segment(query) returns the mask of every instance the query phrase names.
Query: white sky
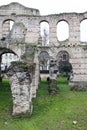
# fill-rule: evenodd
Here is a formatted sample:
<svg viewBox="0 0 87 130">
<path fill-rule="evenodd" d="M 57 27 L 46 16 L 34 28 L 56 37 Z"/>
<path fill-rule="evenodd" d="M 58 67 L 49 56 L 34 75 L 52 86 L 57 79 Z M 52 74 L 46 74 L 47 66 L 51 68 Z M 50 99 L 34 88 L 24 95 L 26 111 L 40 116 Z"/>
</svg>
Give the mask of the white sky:
<svg viewBox="0 0 87 130">
<path fill-rule="evenodd" d="M 0 3 L 0 5 L 4 5 L 8 4 L 12 2 L 18 2 L 23 5 L 31 8 L 35 8 L 40 10 L 40 14 L 43 15 L 52 14 L 56 14 L 66 12 L 81 12 L 79 13 L 86 12 L 87 10 L 87 0 L 14 0 L 16 1 L 12 0 L 1 0 Z"/>
</svg>

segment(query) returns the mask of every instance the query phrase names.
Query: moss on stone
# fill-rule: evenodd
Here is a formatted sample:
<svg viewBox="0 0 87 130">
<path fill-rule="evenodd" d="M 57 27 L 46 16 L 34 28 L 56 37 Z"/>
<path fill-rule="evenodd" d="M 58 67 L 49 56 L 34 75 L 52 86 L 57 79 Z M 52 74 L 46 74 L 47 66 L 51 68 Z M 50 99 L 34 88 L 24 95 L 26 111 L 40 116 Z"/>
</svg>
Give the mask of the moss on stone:
<svg viewBox="0 0 87 130">
<path fill-rule="evenodd" d="M 22 61 L 15 61 L 11 62 L 11 64 L 9 68 L 8 67 L 8 71 L 11 70 L 15 70 L 16 72 L 19 71 L 30 71 L 34 70 L 35 66 L 35 63 L 30 63 Z"/>
</svg>

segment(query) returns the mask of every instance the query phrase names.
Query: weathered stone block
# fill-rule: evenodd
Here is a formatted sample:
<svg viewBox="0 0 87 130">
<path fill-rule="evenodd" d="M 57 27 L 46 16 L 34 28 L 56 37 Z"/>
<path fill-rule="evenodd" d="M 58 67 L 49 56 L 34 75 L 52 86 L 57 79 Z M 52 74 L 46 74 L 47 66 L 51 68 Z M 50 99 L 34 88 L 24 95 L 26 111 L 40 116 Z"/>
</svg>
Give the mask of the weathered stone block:
<svg viewBox="0 0 87 130">
<path fill-rule="evenodd" d="M 32 112 L 32 96 L 31 92 L 32 86 L 32 78 L 35 72 L 35 64 L 28 64 L 24 62 L 13 62 L 11 66 L 10 66 L 8 70 L 7 75 L 9 77 L 11 88 L 13 100 L 13 116 L 22 116 L 23 113 L 23 117 L 25 115 L 30 115 Z"/>
</svg>

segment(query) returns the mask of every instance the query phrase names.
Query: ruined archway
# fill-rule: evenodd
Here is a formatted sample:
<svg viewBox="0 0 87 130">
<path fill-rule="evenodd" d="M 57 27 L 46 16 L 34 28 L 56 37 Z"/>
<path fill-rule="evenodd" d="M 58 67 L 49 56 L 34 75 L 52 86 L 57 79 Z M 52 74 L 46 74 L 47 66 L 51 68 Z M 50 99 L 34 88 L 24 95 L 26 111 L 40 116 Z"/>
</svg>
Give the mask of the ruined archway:
<svg viewBox="0 0 87 130">
<path fill-rule="evenodd" d="M 1 70 L 1 66 L 3 64 L 5 70 L 5 68 L 7 68 L 7 66 L 9 66 L 11 61 L 12 61 L 11 56 L 13 55 L 13 57 L 17 56 L 15 52 L 13 52 L 12 50 L 4 47 L 2 48 L 2 47 L 0 48 L 0 71 L 3 71 Z M 9 63 L 6 63 L 9 62 Z M 8 60 L 10 60 L 8 61 Z M 10 57 L 9 56 L 10 56 Z M 17 58 L 17 57 L 16 58 Z M 14 59 L 14 58 L 13 58 Z M 16 60 L 16 59 L 15 59 Z"/>
<path fill-rule="evenodd" d="M 13 26 L 15 22 L 11 19 L 7 19 L 3 21 L 2 26 L 2 41 L 4 41 L 5 40 L 8 35 L 9 37 L 9 35 L 11 32 Z"/>
<path fill-rule="evenodd" d="M 18 60 L 16 61 L 12 61 L 11 65 L 10 65 L 5 73 L 5 76 L 6 74 L 8 78 L 10 83 L 11 90 L 13 102 L 13 116 L 17 116 L 15 115 L 21 116 L 21 114 L 24 115 L 29 115 L 32 111 L 32 96 L 33 98 L 32 93 L 34 93 L 30 90 L 32 89 L 31 86 L 33 85 L 30 85 L 34 82 L 32 82 L 34 73 L 35 71 L 35 64 L 31 63 L 33 64 L 30 64 L 26 62 L 23 62 Z M 1 57 L 0 58 L 1 58 L 0 61 L 2 61 L 2 56 L 6 54 L 15 54 L 16 56 L 15 52 L 12 51 L 12 50 L 5 48 L 0 48 L 1 49 L 0 54 Z M 8 56 L 12 56 L 10 55 L 6 55 L 6 57 Z"/>
<path fill-rule="evenodd" d="M 13 74 L 11 76 L 11 72 L 13 72 L 13 69 L 9 70 L 9 74 L 8 74 L 11 79 L 15 76 L 16 80 L 15 82 L 18 83 L 17 89 L 20 93 L 22 92 L 21 96 L 23 96 L 24 89 L 25 91 L 26 89 L 28 99 L 26 105 L 27 104 L 28 108 L 27 106 L 25 109 L 25 103 L 23 107 L 25 111 L 21 111 L 22 109 L 20 106 L 20 111 L 18 111 L 18 107 L 15 103 L 14 105 L 14 109 L 13 113 L 16 114 L 24 112 L 26 113 L 29 109 L 29 105 L 28 103 L 30 103 L 32 98 L 36 96 L 36 89 L 38 88 L 39 70 L 38 56 L 38 52 L 42 51 L 39 55 L 40 59 L 40 69 L 43 70 L 49 71 L 49 51 L 50 53 L 50 58 L 53 58 L 52 64 L 57 61 L 58 67 L 60 62 L 61 65 L 63 65 L 66 63 L 71 63 L 73 68 L 73 72 L 72 85 L 77 84 L 82 87 L 85 86 L 87 87 L 87 56 L 87 41 L 80 41 L 80 28 L 82 25 L 80 27 L 80 23 L 82 20 L 82 23 L 87 19 L 87 12 L 81 13 L 68 13 L 54 14 L 43 16 L 40 15 L 39 10 L 25 7 L 18 3 L 12 3 L 10 4 L 5 6 L 1 6 L 0 9 L 0 48 L 4 49 L 0 49 L 0 57 L 2 54 L 2 50 L 5 49 L 6 54 L 7 53 L 12 50 L 20 57 L 21 62 L 13 63 L 13 66 L 17 65 L 17 68 L 14 67 L 15 69 Z M 42 21 L 44 24 L 45 22 L 46 28 L 43 28 L 43 33 L 41 34 L 40 29 Z M 34 67 L 33 69 L 29 69 L 29 74 L 27 75 L 26 69 L 24 69 L 26 65 L 30 68 Z M 25 90 L 23 86 L 25 81 L 26 84 L 25 77 L 28 79 L 27 80 L 28 85 L 26 85 Z M 12 29 L 11 30 L 10 25 L 12 21 L 15 22 Z M 25 75 L 24 78 L 21 78 L 20 73 Z M 22 73 L 17 70 L 21 70 L 22 68 Z M 24 102 L 24 100 L 21 100 L 20 103 Z M 35 62 L 36 64 L 36 69 L 34 65 L 34 64 Z M 26 62 L 30 64 L 29 65 L 24 63 Z M 20 83 L 21 79 L 24 81 Z M 32 82 L 31 83 L 30 76 L 32 80 Z M 36 53 L 33 53 L 33 49 L 34 51 Z M 28 95 L 30 95 L 31 94 L 30 98 Z M 49 31 L 50 29 L 50 33 L 49 35 Z M 22 86 L 22 90 L 21 88 L 20 86 Z M 31 90 L 31 86 L 33 87 Z M 16 94 L 14 97 L 16 98 Z M 86 23 L 85 28 L 87 25 Z M 17 71 L 17 73 L 14 72 Z M 41 57 L 42 54 L 42 59 Z"/>
<path fill-rule="evenodd" d="M 66 51 L 63 50 L 61 51 L 57 54 L 57 60 L 58 70 L 60 74 L 68 76 L 66 75 L 70 75 L 71 72 L 72 74 L 72 66 L 70 62 L 69 61 L 69 53 Z"/>
<path fill-rule="evenodd" d="M 50 57 L 48 52 L 46 51 L 41 51 L 39 55 L 39 63 L 40 69 L 40 73 L 46 73 L 44 74 L 49 73 L 49 61 Z"/>
<path fill-rule="evenodd" d="M 16 55 L 16 53 L 9 49 L 4 47 L 5 48 L 1 48 L 0 46 L 0 83 L 1 81 L 3 85 L 5 83 L 3 82 L 11 79 L 7 78 L 7 74 L 8 68 L 11 63 L 12 59 L 9 58 L 12 58 L 8 56 L 13 56 L 15 57 Z M 14 91 L 13 93 L 12 88 L 11 85 L 9 89 L 11 90 L 12 99 L 13 101 L 13 95 Z M 8 65 L 7 60 L 10 60 L 8 61 L 9 63 Z M 6 83 L 8 83 L 7 81 Z M 8 55 L 8 54 L 9 54 L 10 55 Z M 15 59 L 15 60 L 16 60 L 17 59 Z M 5 79 L 5 80 L 4 81 L 4 79 Z"/>
</svg>

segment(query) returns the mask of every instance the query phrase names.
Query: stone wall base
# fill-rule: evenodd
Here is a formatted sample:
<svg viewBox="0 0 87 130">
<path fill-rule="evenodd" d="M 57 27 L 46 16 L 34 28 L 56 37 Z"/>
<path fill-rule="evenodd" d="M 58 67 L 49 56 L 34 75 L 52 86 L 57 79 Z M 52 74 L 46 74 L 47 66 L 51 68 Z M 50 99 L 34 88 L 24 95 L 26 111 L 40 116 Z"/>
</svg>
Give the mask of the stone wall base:
<svg viewBox="0 0 87 130">
<path fill-rule="evenodd" d="M 33 105 L 30 106 L 32 107 L 28 109 L 30 110 L 23 111 L 25 112 L 21 111 L 20 112 L 14 111 L 14 109 L 13 110 L 12 116 L 15 118 L 16 117 L 20 118 L 25 117 L 30 117 L 32 114 L 33 109 Z M 12 107 L 14 108 L 14 106 Z"/>
<path fill-rule="evenodd" d="M 78 81 L 80 82 L 76 81 L 72 81 L 74 82 L 70 81 L 69 84 L 69 85 L 71 88 L 71 90 L 82 91 L 87 91 L 87 81 Z"/>
</svg>

